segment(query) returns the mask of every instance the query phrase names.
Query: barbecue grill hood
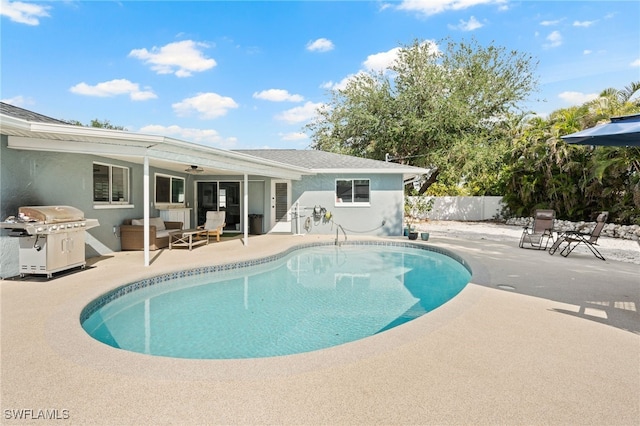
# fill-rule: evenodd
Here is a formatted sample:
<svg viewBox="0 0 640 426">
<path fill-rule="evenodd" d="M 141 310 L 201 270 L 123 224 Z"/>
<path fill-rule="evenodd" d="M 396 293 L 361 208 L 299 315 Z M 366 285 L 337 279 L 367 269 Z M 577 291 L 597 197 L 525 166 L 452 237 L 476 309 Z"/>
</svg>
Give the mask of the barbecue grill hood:
<svg viewBox="0 0 640 426">
<path fill-rule="evenodd" d="M 24 206 L 19 208 L 19 213 L 17 217 L 11 216 L 6 218 L 4 222 L 0 222 L 0 229 L 10 229 L 17 232 L 13 232 L 9 235 L 14 236 L 61 233 L 73 230 L 84 230 L 99 226 L 98 220 L 94 219 L 85 219 L 82 211 L 74 207 L 68 206 Z"/>
<path fill-rule="evenodd" d="M 84 213 L 80 210 L 74 207 L 68 206 L 25 206 L 19 208 L 19 215 L 20 219 L 26 222 L 38 222 L 48 224 L 67 222 L 84 220 Z"/>
</svg>

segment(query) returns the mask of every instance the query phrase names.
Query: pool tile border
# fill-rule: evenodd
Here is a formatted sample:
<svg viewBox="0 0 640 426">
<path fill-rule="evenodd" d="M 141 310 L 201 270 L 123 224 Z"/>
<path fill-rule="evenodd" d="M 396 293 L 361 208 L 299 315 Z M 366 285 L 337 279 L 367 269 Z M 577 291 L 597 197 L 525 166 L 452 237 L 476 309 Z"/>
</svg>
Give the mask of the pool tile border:
<svg viewBox="0 0 640 426">
<path fill-rule="evenodd" d="M 144 288 L 176 279 L 213 273 L 233 271 L 239 269 L 273 262 L 285 257 L 294 251 L 306 248 L 336 245 L 330 242 L 312 242 L 293 246 L 279 253 L 259 258 L 223 264 L 189 269 L 168 273 L 122 285 L 100 296 L 92 301 L 81 311 L 80 318 L 81 324 L 97 311 L 107 304 L 125 295 Z M 399 241 L 364 241 L 345 241 L 340 245 L 359 246 L 372 246 L 405 247 L 430 251 L 445 255 L 455 260 L 463 266 L 472 274 L 469 264 L 461 257 L 452 251 L 428 244 Z"/>
</svg>

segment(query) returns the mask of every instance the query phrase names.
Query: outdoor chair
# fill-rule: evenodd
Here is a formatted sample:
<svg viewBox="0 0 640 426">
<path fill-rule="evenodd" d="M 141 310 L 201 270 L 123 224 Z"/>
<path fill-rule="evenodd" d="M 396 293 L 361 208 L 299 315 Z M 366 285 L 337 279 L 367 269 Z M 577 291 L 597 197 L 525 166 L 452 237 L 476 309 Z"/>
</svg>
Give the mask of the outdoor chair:
<svg viewBox="0 0 640 426">
<path fill-rule="evenodd" d="M 225 211 L 207 211 L 205 224 L 197 227 L 197 229 L 203 229 L 208 230 L 209 237 L 215 236 L 218 243 L 220 240 L 220 235 L 222 235 L 224 226 L 226 226 L 225 219 Z"/>
<path fill-rule="evenodd" d="M 578 231 L 567 231 L 561 234 L 548 251 L 552 255 L 558 250 L 562 244 L 566 243 L 566 246 L 559 253 L 566 258 L 578 245 L 583 244 L 598 258 L 604 261 L 605 259 L 595 246 L 600 235 L 606 223 L 608 216 L 608 212 L 604 211 L 599 214 L 596 220 L 596 225 L 591 233 L 585 233 Z"/>
<path fill-rule="evenodd" d="M 519 247 L 522 248 L 542 250 L 546 250 L 550 240 L 553 241 L 553 228 L 555 216 L 555 210 L 545 210 L 537 209 L 534 214 L 534 221 L 531 227 L 525 226 L 519 243 Z"/>
</svg>

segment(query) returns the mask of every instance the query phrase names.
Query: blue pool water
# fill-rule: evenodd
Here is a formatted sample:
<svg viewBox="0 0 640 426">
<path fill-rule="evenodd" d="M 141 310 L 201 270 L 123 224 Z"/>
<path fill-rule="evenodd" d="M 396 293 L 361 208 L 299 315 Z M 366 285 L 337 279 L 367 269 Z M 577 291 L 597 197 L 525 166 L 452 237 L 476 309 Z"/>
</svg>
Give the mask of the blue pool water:
<svg viewBox="0 0 640 426">
<path fill-rule="evenodd" d="M 421 248 L 370 245 L 348 246 L 317 246 L 294 250 L 280 258 L 259 265 L 194 275 L 183 274 L 178 278 L 143 284 L 135 283 L 121 288 L 86 307 L 81 319 L 83 328 L 95 339 L 117 348 L 154 355 L 183 358 L 217 359 L 268 357 L 313 351 L 361 339 L 400 325 L 419 317 L 445 303 L 461 291 L 471 278 L 470 270 L 452 257 Z"/>
</svg>

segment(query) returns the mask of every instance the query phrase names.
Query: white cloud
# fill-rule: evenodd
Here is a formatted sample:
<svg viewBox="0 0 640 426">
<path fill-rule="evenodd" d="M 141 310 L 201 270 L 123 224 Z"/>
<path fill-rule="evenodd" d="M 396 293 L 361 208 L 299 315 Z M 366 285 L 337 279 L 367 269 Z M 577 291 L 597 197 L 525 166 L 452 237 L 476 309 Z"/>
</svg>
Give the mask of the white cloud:
<svg viewBox="0 0 640 426">
<path fill-rule="evenodd" d="M 322 88 L 330 90 L 344 90 L 347 86 L 350 80 L 357 76 L 359 74 L 363 72 L 364 71 L 359 71 L 358 73 L 354 74 L 350 74 L 343 78 L 341 81 L 337 82 L 330 81 L 322 84 L 321 87 Z"/>
<path fill-rule="evenodd" d="M 292 102 L 300 102 L 304 100 L 304 97 L 298 94 L 289 94 L 288 90 L 280 89 L 270 89 L 259 92 L 255 92 L 253 95 L 253 98 L 277 102 L 289 101 Z"/>
<path fill-rule="evenodd" d="M 586 49 L 583 52 L 584 55 L 590 55 L 592 52 L 592 50 Z"/>
<path fill-rule="evenodd" d="M 201 48 L 209 47 L 208 44 L 195 42 L 191 40 L 187 40 L 167 44 L 159 48 L 154 46 L 149 52 L 146 48 L 130 50 L 129 56 L 139 59 L 150 65 L 152 70 L 160 74 L 174 74 L 178 77 L 187 77 L 191 76 L 193 72 L 203 72 L 216 66 L 217 64 L 215 60 L 204 56 Z"/>
<path fill-rule="evenodd" d="M 311 41 L 307 44 L 306 49 L 310 51 L 325 52 L 333 50 L 334 46 L 333 42 L 325 38 L 320 38 L 316 40 Z"/>
<path fill-rule="evenodd" d="M 640 67 L 640 58 L 637 59 L 630 63 L 630 66 L 633 67 Z"/>
<path fill-rule="evenodd" d="M 552 48 L 560 46 L 562 43 L 562 36 L 559 31 L 554 31 L 551 33 L 546 37 L 547 43 L 544 44 L 543 47 L 548 48 Z"/>
<path fill-rule="evenodd" d="M 540 25 L 545 26 L 554 26 L 559 24 L 562 20 L 545 20 L 547 21 L 542 21 L 541 20 Z"/>
<path fill-rule="evenodd" d="M 187 98 L 180 102 L 172 104 L 173 109 L 178 116 L 185 116 L 189 115 L 193 112 L 198 112 L 200 119 L 211 119 L 226 115 L 229 109 L 237 108 L 238 104 L 231 98 L 222 96 L 215 93 L 201 93 L 193 97 Z"/>
<path fill-rule="evenodd" d="M 40 24 L 39 18 L 48 17 L 50 16 L 47 11 L 51 8 L 48 6 L 40 5 L 32 3 L 28 3 L 16 1 L 0 0 L 0 15 L 8 17 L 11 21 L 32 26 L 36 26 Z"/>
<path fill-rule="evenodd" d="M 227 149 L 235 147 L 237 139 L 233 137 L 226 138 L 222 138 L 216 130 L 212 129 L 207 129 L 185 128 L 175 125 L 168 126 L 158 125 L 147 125 L 138 130 L 142 133 L 153 134 L 170 137 L 195 143 L 223 148 Z"/>
<path fill-rule="evenodd" d="M 580 105 L 598 98 L 600 96 L 597 94 L 586 94 L 579 92 L 567 91 L 559 94 L 558 97 L 567 103 L 571 105 Z"/>
<path fill-rule="evenodd" d="M 429 16 L 451 10 L 462 10 L 479 5 L 490 4 L 504 5 L 507 0 L 424 0 L 403 0 L 397 9 L 417 12 L 425 16 Z"/>
<path fill-rule="evenodd" d="M 324 104 L 320 103 L 315 103 L 308 101 L 302 106 L 296 107 L 285 111 L 275 117 L 278 120 L 287 122 L 289 124 L 294 124 L 304 122 L 309 120 L 316 115 L 316 110 Z"/>
<path fill-rule="evenodd" d="M 396 60 L 401 49 L 400 47 L 396 47 L 389 50 L 385 52 L 382 52 L 370 55 L 367 58 L 363 63 L 364 68 L 368 70 L 375 71 L 384 71 L 394 64 Z"/>
<path fill-rule="evenodd" d="M 400 47 L 396 47 L 384 52 L 369 55 L 363 63 L 364 68 L 370 71 L 376 71 L 383 72 L 392 66 L 396 60 L 401 49 Z M 434 41 L 429 40 L 424 42 L 428 44 L 430 53 L 438 53 L 439 49 L 437 45 Z"/>
<path fill-rule="evenodd" d="M 34 101 L 32 99 L 28 99 L 23 96 L 19 95 L 11 98 L 0 99 L 1 102 L 15 106 L 19 107 L 23 107 L 34 104 Z"/>
<path fill-rule="evenodd" d="M 125 79 L 115 79 L 91 86 L 84 82 L 79 83 L 70 88 L 70 92 L 80 95 L 102 97 L 111 97 L 121 95 L 129 95 L 130 99 L 135 101 L 139 101 L 157 98 L 157 95 L 150 90 L 141 90 L 138 84 Z"/>
<path fill-rule="evenodd" d="M 281 140 L 286 141 L 295 141 L 308 139 L 308 137 L 305 133 L 301 132 L 292 132 L 294 133 L 281 134 Z"/>
<path fill-rule="evenodd" d="M 472 15 L 468 21 L 460 20 L 458 25 L 448 25 L 449 28 L 455 30 L 468 31 L 472 31 L 480 28 L 484 26 Z"/>
<path fill-rule="evenodd" d="M 596 23 L 598 21 L 574 21 L 573 24 L 574 27 L 583 27 L 587 28 Z"/>
</svg>

